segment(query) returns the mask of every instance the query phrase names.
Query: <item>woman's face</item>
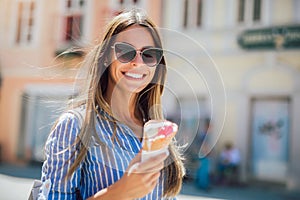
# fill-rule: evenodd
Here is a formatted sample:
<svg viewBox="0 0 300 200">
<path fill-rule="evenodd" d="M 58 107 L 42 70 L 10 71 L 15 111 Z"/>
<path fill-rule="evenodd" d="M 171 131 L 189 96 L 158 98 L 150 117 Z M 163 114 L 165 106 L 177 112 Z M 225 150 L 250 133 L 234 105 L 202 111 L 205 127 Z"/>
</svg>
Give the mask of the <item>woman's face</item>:
<svg viewBox="0 0 300 200">
<path fill-rule="evenodd" d="M 138 51 L 136 56 L 129 62 L 120 62 L 116 57 L 114 49 L 112 47 L 112 51 L 111 64 L 109 70 L 109 75 L 108 88 L 120 89 L 127 92 L 133 93 L 137 93 L 144 89 L 151 81 L 155 75 L 156 66 L 150 67 L 146 64 L 144 62 L 141 56 L 140 51 L 146 49 L 150 47 L 155 47 L 153 39 L 150 33 L 143 27 L 138 25 L 134 25 L 129 27 L 117 35 L 115 43 L 124 43 L 132 46 Z"/>
</svg>

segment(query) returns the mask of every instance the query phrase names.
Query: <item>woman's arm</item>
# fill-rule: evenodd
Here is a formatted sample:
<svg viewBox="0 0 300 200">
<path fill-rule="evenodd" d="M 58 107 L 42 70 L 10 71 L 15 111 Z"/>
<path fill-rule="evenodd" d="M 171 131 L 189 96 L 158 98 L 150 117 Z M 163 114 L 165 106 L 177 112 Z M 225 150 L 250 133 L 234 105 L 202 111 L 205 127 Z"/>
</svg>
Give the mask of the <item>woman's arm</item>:
<svg viewBox="0 0 300 200">
<path fill-rule="evenodd" d="M 158 182 L 160 176 L 160 172 L 164 166 L 164 161 L 167 157 L 166 153 L 161 154 L 151 158 L 142 163 L 140 162 L 141 154 L 140 152 L 132 161 L 127 170 L 121 179 L 112 185 L 98 192 L 93 196 L 88 199 L 91 200 L 95 200 L 118 199 L 123 200 L 139 198 L 144 196 L 151 192 L 154 188 Z"/>
<path fill-rule="evenodd" d="M 79 187 L 80 179 L 80 170 L 78 169 L 71 177 L 67 178 L 66 176 L 68 171 L 76 156 L 76 148 L 75 143 L 77 136 L 79 132 L 79 127 L 78 120 L 73 114 L 69 113 L 64 113 L 59 119 L 53 130 L 50 134 L 45 147 L 46 159 L 43 165 L 42 172 L 42 180 L 43 184 L 48 183 L 47 187 L 42 187 L 42 191 L 40 191 L 39 198 L 42 199 L 55 199 L 64 198 L 69 199 L 76 198 L 76 191 Z"/>
</svg>

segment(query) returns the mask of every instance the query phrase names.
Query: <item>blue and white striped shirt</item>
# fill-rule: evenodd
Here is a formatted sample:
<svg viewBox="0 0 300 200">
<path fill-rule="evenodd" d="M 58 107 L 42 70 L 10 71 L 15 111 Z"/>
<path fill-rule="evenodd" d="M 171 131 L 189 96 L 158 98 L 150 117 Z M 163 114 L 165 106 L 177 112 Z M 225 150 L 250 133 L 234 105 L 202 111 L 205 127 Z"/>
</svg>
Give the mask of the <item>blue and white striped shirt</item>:
<svg viewBox="0 0 300 200">
<path fill-rule="evenodd" d="M 64 199 L 76 199 L 76 194 L 79 190 L 83 199 L 86 199 L 101 190 L 116 182 L 122 177 L 130 162 L 141 149 L 141 143 L 128 126 L 119 123 L 116 132 L 116 140 L 112 140 L 114 124 L 106 120 L 101 117 L 97 116 L 96 128 L 97 134 L 101 141 L 104 145 L 97 144 L 96 139 L 92 136 L 92 143 L 89 145 L 87 155 L 80 165 L 69 179 L 64 179 L 75 158 L 78 153 L 78 148 L 75 147 L 75 141 L 80 131 L 81 122 L 75 114 L 71 112 L 67 112 L 62 115 L 53 131 L 51 133 L 46 144 L 46 159 L 42 168 L 42 175 L 41 179 L 44 185 L 41 190 L 39 195 L 39 199 L 53 199 L 57 200 Z M 164 174 L 162 173 L 158 183 L 153 191 L 141 199 L 145 200 L 162 199 L 164 180 L 163 181 Z M 106 117 L 110 117 L 101 109 L 100 114 Z M 50 182 L 49 187 L 45 187 L 45 184 Z M 75 151 L 75 156 L 72 156 Z"/>
</svg>

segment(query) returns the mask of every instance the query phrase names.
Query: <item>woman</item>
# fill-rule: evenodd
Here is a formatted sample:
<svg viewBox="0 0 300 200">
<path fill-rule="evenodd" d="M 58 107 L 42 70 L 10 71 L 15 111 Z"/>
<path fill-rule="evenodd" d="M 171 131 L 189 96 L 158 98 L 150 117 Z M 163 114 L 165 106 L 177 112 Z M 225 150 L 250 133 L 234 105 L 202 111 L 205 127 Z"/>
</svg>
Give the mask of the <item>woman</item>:
<svg viewBox="0 0 300 200">
<path fill-rule="evenodd" d="M 46 148 L 46 158 L 42 170 L 42 179 L 43 185 L 39 195 L 39 199 L 161 199 L 175 196 L 180 191 L 184 169 L 180 155 L 173 143 L 169 147 L 169 155 L 163 153 L 144 162 L 140 162 L 143 133 L 143 124 L 150 119 L 162 119 L 161 99 L 166 73 L 166 64 L 159 35 L 153 22 L 143 13 L 138 10 L 133 10 L 119 14 L 111 21 L 101 43 L 96 46 L 87 56 L 83 64 L 89 68 L 88 81 L 84 104 L 65 113 L 60 117 L 53 129 L 47 141 Z"/>
</svg>

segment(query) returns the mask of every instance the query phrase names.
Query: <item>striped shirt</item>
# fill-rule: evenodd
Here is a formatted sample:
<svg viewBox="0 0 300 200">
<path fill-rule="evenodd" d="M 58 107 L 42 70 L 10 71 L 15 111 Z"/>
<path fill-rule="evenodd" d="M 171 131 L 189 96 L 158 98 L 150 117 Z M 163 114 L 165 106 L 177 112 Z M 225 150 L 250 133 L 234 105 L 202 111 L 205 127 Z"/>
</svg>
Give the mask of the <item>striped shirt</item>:
<svg viewBox="0 0 300 200">
<path fill-rule="evenodd" d="M 141 149 L 141 142 L 134 134 L 130 128 L 124 124 L 118 123 L 116 134 L 116 140 L 112 140 L 112 136 L 114 128 L 114 124 L 100 116 L 96 117 L 96 129 L 97 135 L 102 144 L 97 143 L 98 139 L 93 136 L 85 158 L 69 179 L 65 179 L 66 175 L 74 160 L 79 150 L 74 144 L 77 137 L 80 131 L 81 122 L 77 115 L 71 112 L 66 112 L 59 118 L 58 122 L 49 137 L 46 143 L 46 159 L 42 168 L 42 175 L 41 179 L 43 183 L 42 189 L 40 190 L 39 199 L 51 199 L 55 200 L 66 199 L 77 199 L 79 191 L 82 198 L 86 199 L 101 190 L 111 185 L 117 181 L 122 177 L 130 162 Z M 158 183 L 152 192 L 139 199 L 147 200 L 162 199 L 163 191 L 164 174 L 162 173 Z M 106 117 L 110 117 L 104 111 L 100 110 L 100 115 Z"/>
</svg>

